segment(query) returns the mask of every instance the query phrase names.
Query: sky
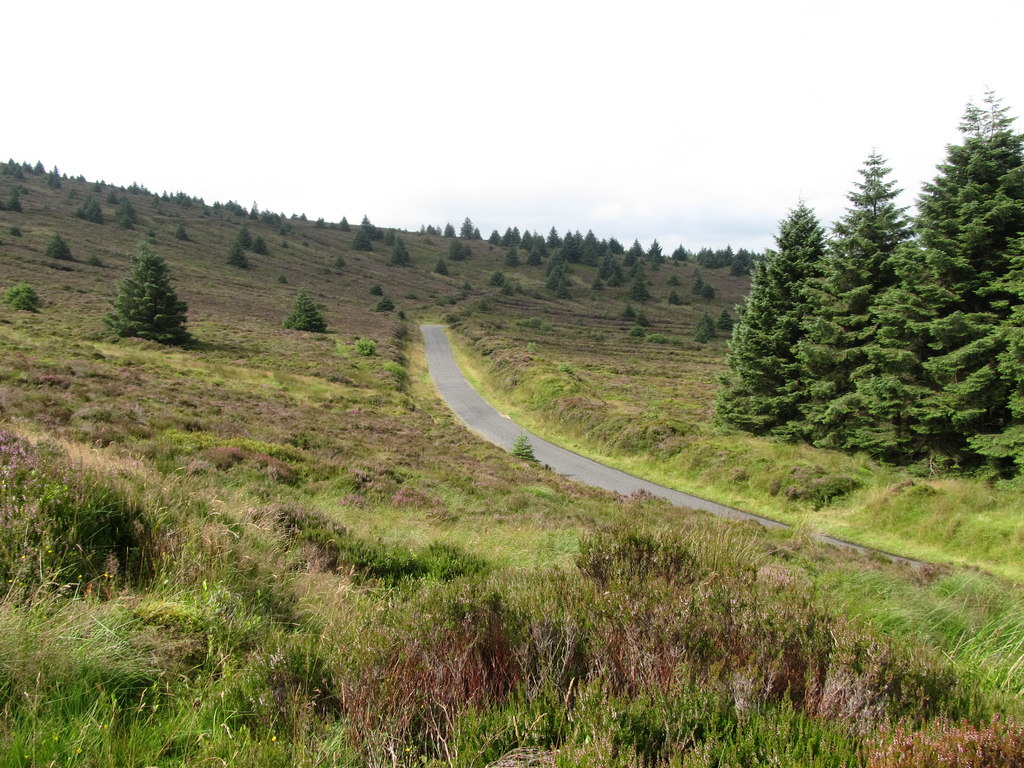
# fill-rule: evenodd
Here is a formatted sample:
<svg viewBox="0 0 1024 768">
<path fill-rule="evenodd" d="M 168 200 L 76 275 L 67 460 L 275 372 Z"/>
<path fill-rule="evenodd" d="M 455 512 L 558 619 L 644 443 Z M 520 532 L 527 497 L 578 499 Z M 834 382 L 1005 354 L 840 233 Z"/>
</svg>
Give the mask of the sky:
<svg viewBox="0 0 1024 768">
<path fill-rule="evenodd" d="M 1024 23 L 1022 0 L 815 0 L 632 0 L 624 3 L 521 0 L 515 3 L 385 0 L 286 3 L 182 0 L 172 3 L 31 1 L 8 3 L 3 12 L 3 104 L 0 108 L 0 156 L 122 186 L 136 182 L 155 192 L 166 191 L 332 221 L 370 219 L 379 226 L 413 230 L 471 219 L 486 237 L 494 229 L 578 231 L 661 246 L 770 248 L 780 220 L 802 200 L 828 225 L 843 214 L 864 161 L 874 149 L 884 155 L 909 207 L 943 160 L 966 106 L 993 90 L 1024 130 L 1024 73 L 1018 35 Z"/>
</svg>

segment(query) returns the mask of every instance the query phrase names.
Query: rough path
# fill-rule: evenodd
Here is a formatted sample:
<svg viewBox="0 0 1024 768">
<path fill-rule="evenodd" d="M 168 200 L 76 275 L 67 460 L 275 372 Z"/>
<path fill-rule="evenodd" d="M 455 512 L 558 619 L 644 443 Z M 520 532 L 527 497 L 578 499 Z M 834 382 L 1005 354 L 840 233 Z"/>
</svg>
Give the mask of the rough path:
<svg viewBox="0 0 1024 768">
<path fill-rule="evenodd" d="M 549 466 L 553 471 L 582 483 L 627 495 L 637 491 L 643 491 L 667 500 L 676 506 L 701 510 L 722 518 L 754 521 L 768 528 L 784 529 L 791 527 L 786 524 L 669 488 L 604 465 L 542 439 L 519 426 L 487 403 L 468 382 L 456 362 L 443 325 L 420 325 L 424 338 L 426 355 L 429 371 L 440 394 L 458 418 L 469 428 L 505 450 L 510 450 L 516 438 L 525 432 L 539 462 Z M 853 549 L 863 554 L 879 551 L 820 534 L 818 540 L 840 547 Z M 879 553 L 895 561 L 912 565 L 921 565 L 916 561 L 884 552 Z"/>
</svg>

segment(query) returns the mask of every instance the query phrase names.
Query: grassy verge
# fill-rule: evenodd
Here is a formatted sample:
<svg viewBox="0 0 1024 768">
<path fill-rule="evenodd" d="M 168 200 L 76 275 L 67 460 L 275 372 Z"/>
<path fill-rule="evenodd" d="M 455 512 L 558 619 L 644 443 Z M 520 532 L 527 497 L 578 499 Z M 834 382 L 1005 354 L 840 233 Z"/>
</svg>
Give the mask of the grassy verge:
<svg viewBox="0 0 1024 768">
<path fill-rule="evenodd" d="M 454 336 L 457 357 L 462 368 L 494 405 L 534 432 L 599 461 L 668 486 L 797 525 L 926 561 L 980 567 L 1015 581 L 1024 581 L 1024 495 L 1018 487 L 1001 487 L 968 478 L 914 478 L 899 469 L 879 466 L 862 457 L 851 457 L 806 446 L 781 444 L 740 435 L 722 435 L 705 421 L 682 413 L 687 407 L 666 403 L 664 372 L 637 362 L 628 387 L 642 407 L 629 409 L 616 387 L 617 374 L 611 366 L 558 361 L 538 349 L 541 342 L 500 339 L 493 333 L 471 340 Z M 508 360 L 531 345 L 534 352 L 514 366 Z M 687 392 L 686 369 L 680 369 L 681 382 L 674 385 Z M 502 348 L 482 356 L 488 345 Z M 592 347 L 586 359 L 595 360 Z"/>
</svg>

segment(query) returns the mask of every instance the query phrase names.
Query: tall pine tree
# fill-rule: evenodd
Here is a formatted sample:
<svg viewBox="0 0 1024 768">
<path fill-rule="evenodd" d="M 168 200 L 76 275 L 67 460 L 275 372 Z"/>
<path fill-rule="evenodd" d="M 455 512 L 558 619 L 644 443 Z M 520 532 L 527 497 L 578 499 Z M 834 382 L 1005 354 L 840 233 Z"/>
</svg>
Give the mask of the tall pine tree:
<svg viewBox="0 0 1024 768">
<path fill-rule="evenodd" d="M 983 108 L 969 104 L 960 127 L 965 141 L 947 148 L 947 157 L 934 181 L 926 185 L 919 201 L 918 233 L 922 245 L 927 295 L 934 316 L 927 325 L 929 353 L 923 365 L 931 381 L 932 394 L 921 404 L 919 426 L 930 459 L 954 466 L 967 468 L 981 461 L 971 442 L 984 449 L 974 436 L 1002 434 L 1013 422 L 1010 400 L 1014 376 L 1007 368 L 1007 340 L 1019 295 L 1014 281 L 1007 279 L 1014 267 L 1015 249 L 1024 230 L 1024 137 L 1012 129 L 1013 120 L 991 92 L 985 98 Z"/>
<path fill-rule="evenodd" d="M 860 171 L 862 179 L 848 197 L 851 207 L 834 226 L 823 280 L 810 286 L 811 313 L 804 325 L 806 335 L 798 344 L 798 354 L 808 379 L 808 398 L 802 407 L 808 439 L 822 447 L 871 450 L 879 414 L 872 412 L 864 397 L 881 383 L 874 379 L 891 375 L 890 369 L 868 358 L 868 350 L 876 345 L 876 318 L 870 310 L 874 299 L 897 283 L 894 260 L 897 249 L 910 238 L 910 222 L 895 201 L 900 192 L 887 177 L 890 171 L 881 155 L 873 151 Z"/>
<path fill-rule="evenodd" d="M 734 327 L 727 360 L 730 370 L 724 377 L 716 399 L 716 416 L 720 421 L 755 434 L 769 434 L 786 438 L 795 437 L 794 424 L 799 421 L 805 390 L 801 365 L 796 353 L 796 346 L 802 335 L 801 321 L 808 308 L 810 282 L 823 276 L 825 249 L 824 231 L 813 211 L 801 202 L 781 224 L 776 238 L 777 250 L 768 252 L 755 268 L 750 292 L 739 309 L 739 318 Z"/>
</svg>

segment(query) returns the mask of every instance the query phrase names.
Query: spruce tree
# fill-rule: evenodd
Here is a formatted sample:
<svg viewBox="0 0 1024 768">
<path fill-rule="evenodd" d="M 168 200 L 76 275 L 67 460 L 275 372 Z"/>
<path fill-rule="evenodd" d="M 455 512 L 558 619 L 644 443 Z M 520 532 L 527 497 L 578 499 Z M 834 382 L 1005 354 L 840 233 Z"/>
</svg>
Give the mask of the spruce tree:
<svg viewBox="0 0 1024 768">
<path fill-rule="evenodd" d="M 395 236 L 392 246 L 390 261 L 390 265 L 401 266 L 405 266 L 411 264 L 411 257 L 404 243 L 400 237 Z"/>
<path fill-rule="evenodd" d="M 727 359 L 729 370 L 724 377 L 716 399 L 716 416 L 720 421 L 755 434 L 770 434 L 788 438 L 794 436 L 792 423 L 799 418 L 805 384 L 795 348 L 802 335 L 801 320 L 808 307 L 808 285 L 822 275 L 825 252 L 824 231 L 813 211 L 801 202 L 781 223 L 776 240 L 777 250 L 769 251 L 755 269 L 749 294 L 739 308 L 739 318 L 734 328 Z"/>
<path fill-rule="evenodd" d="M 302 289 L 294 300 L 291 312 L 286 318 L 283 324 L 285 328 L 309 332 L 322 333 L 326 332 L 327 325 L 319 307 L 308 294 L 306 290 Z"/>
<path fill-rule="evenodd" d="M 646 280 L 642 269 L 638 267 L 631 285 L 628 291 L 628 296 L 631 300 L 639 302 L 644 302 L 652 298 L 646 284 Z"/>
<path fill-rule="evenodd" d="M 352 249 L 358 251 L 372 251 L 373 249 L 371 236 L 365 225 L 361 225 L 357 230 L 352 242 Z"/>
<path fill-rule="evenodd" d="M 248 269 L 250 265 L 240 241 L 236 239 L 231 246 L 227 260 L 228 265 L 243 269 Z"/>
<path fill-rule="evenodd" d="M 534 451 L 529 439 L 525 433 L 521 433 L 516 439 L 510 452 L 514 457 L 531 462 L 537 462 Z"/>
<path fill-rule="evenodd" d="M 978 450 L 987 451 L 983 436 L 1001 434 L 1015 425 L 1011 400 L 1014 384 L 1005 367 L 1008 352 L 1007 337 L 1014 334 L 1014 306 L 1019 300 L 1019 287 L 1012 278 L 1020 239 L 1024 233 L 1024 136 L 1012 129 L 1013 120 L 992 93 L 986 95 L 984 109 L 969 104 L 960 127 L 964 144 L 947 147 L 947 158 L 934 181 L 926 185 L 919 201 L 918 231 L 926 280 L 917 293 L 929 301 L 933 316 L 927 323 L 928 355 L 922 364 L 929 377 L 932 393 L 919 405 L 917 431 L 923 435 L 928 460 L 967 468 L 979 462 Z"/>
<path fill-rule="evenodd" d="M 446 263 L 443 258 L 444 257 L 439 257 L 434 268 L 434 272 L 441 275 L 448 275 L 449 271 Z"/>
<path fill-rule="evenodd" d="M 54 233 L 47 245 L 45 252 L 46 257 L 61 260 L 73 260 L 71 250 L 68 244 L 59 233 Z"/>
<path fill-rule="evenodd" d="M 179 300 L 170 282 L 169 270 L 164 259 L 153 251 L 147 243 L 143 242 L 132 259 L 132 269 L 130 275 L 120 283 L 118 294 L 113 303 L 113 312 L 105 316 L 105 323 L 110 330 L 120 337 L 138 337 L 170 345 L 184 345 L 192 339 L 186 328 L 187 303 Z"/>
<path fill-rule="evenodd" d="M 93 223 L 104 224 L 104 216 L 99 205 L 92 196 L 88 196 L 75 212 L 75 216 L 82 219 Z"/>
<path fill-rule="evenodd" d="M 871 307 L 883 293 L 897 284 L 898 249 L 910 238 L 909 220 L 894 202 L 900 191 L 886 178 L 890 172 L 882 156 L 873 151 L 860 171 L 862 179 L 848 196 L 851 206 L 834 227 L 824 279 L 809 288 L 811 304 L 805 326 L 806 337 L 799 342 L 798 353 L 808 378 L 808 398 L 802 407 L 809 440 L 822 447 L 870 451 L 878 455 L 882 444 L 888 440 L 878 427 L 886 421 L 875 399 L 894 373 L 889 355 L 879 349 L 878 316 Z"/>
<path fill-rule="evenodd" d="M 713 339 L 715 335 L 715 323 L 708 312 L 704 311 L 696 327 L 694 340 L 702 344 L 706 343 Z"/>
</svg>

